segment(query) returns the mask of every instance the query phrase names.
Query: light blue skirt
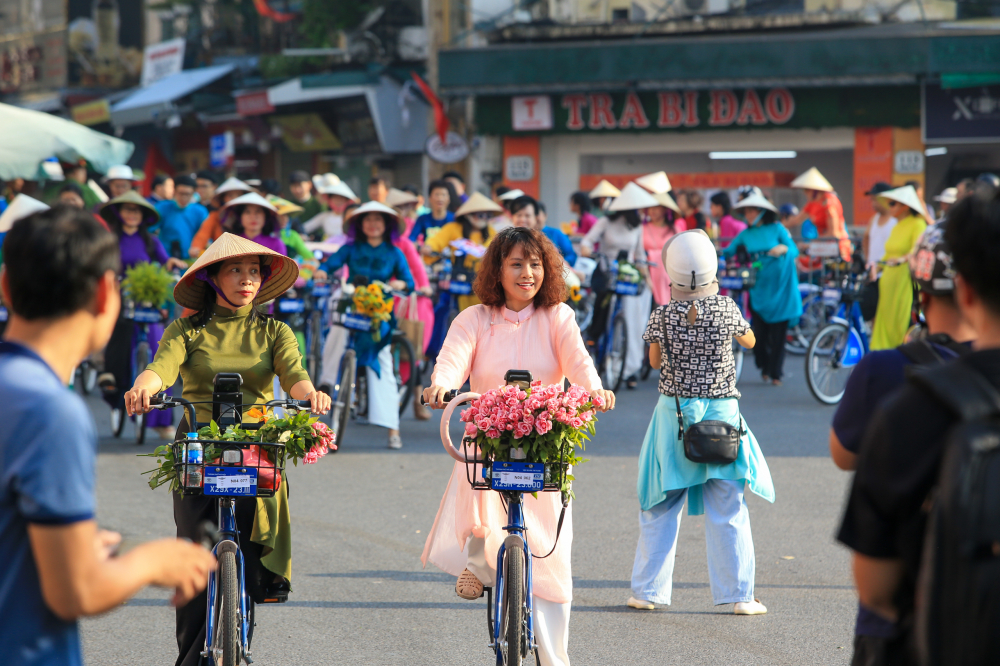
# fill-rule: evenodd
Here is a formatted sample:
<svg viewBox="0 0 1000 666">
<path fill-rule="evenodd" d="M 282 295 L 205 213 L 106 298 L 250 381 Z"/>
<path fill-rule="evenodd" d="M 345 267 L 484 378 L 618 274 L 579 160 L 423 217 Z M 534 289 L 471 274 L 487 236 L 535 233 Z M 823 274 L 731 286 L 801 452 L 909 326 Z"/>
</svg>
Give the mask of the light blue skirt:
<svg viewBox="0 0 1000 666">
<path fill-rule="evenodd" d="M 702 485 L 710 479 L 745 480 L 750 491 L 773 504 L 775 498 L 772 480 L 764 457 L 755 438 L 744 421 L 744 431 L 737 460 L 725 465 L 695 463 L 685 458 L 683 442 L 678 439 L 678 427 L 674 398 L 660 394 L 640 453 L 637 492 L 642 510 L 647 511 L 663 501 L 670 490 L 688 489 L 688 515 L 700 515 L 704 513 Z M 705 420 L 720 420 L 738 427 L 741 417 L 737 398 L 710 399 L 694 398 L 681 398 L 680 402 L 685 424 L 689 425 Z"/>
</svg>

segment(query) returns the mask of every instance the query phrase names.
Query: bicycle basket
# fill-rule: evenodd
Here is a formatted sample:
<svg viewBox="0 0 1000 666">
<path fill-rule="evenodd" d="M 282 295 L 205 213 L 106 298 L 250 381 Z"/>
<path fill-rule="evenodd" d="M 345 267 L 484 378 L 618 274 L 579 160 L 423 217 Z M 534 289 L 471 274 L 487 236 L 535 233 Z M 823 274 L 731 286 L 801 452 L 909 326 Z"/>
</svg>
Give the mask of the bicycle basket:
<svg viewBox="0 0 1000 666">
<path fill-rule="evenodd" d="M 286 453 L 284 443 L 238 442 L 202 439 L 176 441 L 173 445 L 174 467 L 181 484 L 181 493 L 186 496 L 199 495 L 226 497 L 272 497 L 280 487 L 282 474 L 284 470 Z M 196 443 L 201 445 L 202 451 L 191 450 L 190 445 Z"/>
<path fill-rule="evenodd" d="M 464 437 L 462 443 L 466 464 L 467 479 L 474 490 L 491 490 L 515 492 L 552 492 L 561 490 L 569 467 L 565 461 L 544 463 L 521 460 L 506 461 L 480 460 L 470 460 L 480 453 L 473 438 Z"/>
<path fill-rule="evenodd" d="M 641 284 L 621 281 L 617 281 L 615 284 L 614 291 L 617 295 L 632 296 L 637 296 L 641 290 Z"/>
<path fill-rule="evenodd" d="M 126 308 L 122 317 L 140 323 L 157 323 L 161 322 L 163 318 L 160 310 L 156 308 L 138 306 L 133 308 Z"/>
</svg>

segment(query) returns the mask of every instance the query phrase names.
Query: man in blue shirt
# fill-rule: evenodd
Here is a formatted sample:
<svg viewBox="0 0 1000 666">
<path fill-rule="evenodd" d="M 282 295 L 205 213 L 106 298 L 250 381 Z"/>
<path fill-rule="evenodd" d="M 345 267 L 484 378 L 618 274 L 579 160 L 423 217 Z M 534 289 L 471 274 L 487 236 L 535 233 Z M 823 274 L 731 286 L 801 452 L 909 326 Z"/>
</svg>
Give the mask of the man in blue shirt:
<svg viewBox="0 0 1000 666">
<path fill-rule="evenodd" d="M 409 236 L 410 241 L 417 242 L 422 238 L 422 242 L 426 240 L 427 230 L 431 228 L 440 227 L 455 220 L 454 214 L 449 210 L 452 189 L 445 180 L 434 180 L 428 187 L 428 202 L 431 208 L 430 212 L 419 216 L 415 222 Z"/>
<path fill-rule="evenodd" d="M 512 201 L 509 205 L 509 210 L 511 214 L 513 225 L 519 227 L 524 227 L 541 231 L 556 247 L 571 268 L 577 260 L 577 255 L 568 236 L 559 229 L 543 224 L 539 218 L 540 204 L 532 196 L 524 195 Z"/>
<path fill-rule="evenodd" d="M 161 242 L 171 257 L 189 259 L 188 250 L 196 233 L 209 213 L 206 207 L 200 203 L 192 202 L 196 184 L 195 180 L 188 176 L 180 176 L 174 180 L 174 199 L 162 201 L 155 205 L 160 215 L 160 222 L 150 229 L 158 234 Z"/>
<path fill-rule="evenodd" d="M 0 345 L 0 400 L 6 415 L 0 422 L 0 587 L 0 647 L 4 666 L 65 666 L 83 664 L 76 618 L 112 610 L 148 584 L 175 589 L 174 604 L 183 604 L 204 588 L 215 558 L 206 549 L 175 538 L 146 543 L 121 556 L 114 555 L 121 535 L 97 529 L 95 515 L 96 426 L 83 400 L 66 388 L 77 364 L 106 345 L 118 317 L 120 301 L 116 277 L 120 266 L 117 239 L 99 225 L 90 213 L 61 207 L 16 221 L 6 237 L 7 260 L 0 276 L 0 288 L 11 317 Z"/>
</svg>

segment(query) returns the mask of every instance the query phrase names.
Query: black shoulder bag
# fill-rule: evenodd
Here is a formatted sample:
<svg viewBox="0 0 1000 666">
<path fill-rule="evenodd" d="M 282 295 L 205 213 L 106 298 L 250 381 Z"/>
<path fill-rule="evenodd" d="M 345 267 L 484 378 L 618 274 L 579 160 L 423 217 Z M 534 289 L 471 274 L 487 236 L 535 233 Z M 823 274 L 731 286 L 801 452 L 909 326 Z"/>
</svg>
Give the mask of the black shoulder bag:
<svg viewBox="0 0 1000 666">
<path fill-rule="evenodd" d="M 675 392 L 676 415 L 679 428 L 678 437 L 684 444 L 685 457 L 695 463 L 726 465 L 734 462 L 738 456 L 741 438 L 744 432 L 742 415 L 739 428 L 725 421 L 715 420 L 705 420 L 692 424 L 685 430 L 682 411 L 677 393 L 676 369 L 670 353 L 670 345 L 666 335 L 666 325 L 663 329 L 667 359 L 671 368 L 671 376 Z"/>
</svg>

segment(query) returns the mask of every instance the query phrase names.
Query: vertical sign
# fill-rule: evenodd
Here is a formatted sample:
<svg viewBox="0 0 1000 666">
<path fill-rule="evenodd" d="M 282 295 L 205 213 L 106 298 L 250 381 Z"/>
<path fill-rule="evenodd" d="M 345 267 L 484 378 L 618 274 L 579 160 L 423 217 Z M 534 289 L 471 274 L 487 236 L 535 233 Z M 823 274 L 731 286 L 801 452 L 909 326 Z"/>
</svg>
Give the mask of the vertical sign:
<svg viewBox="0 0 1000 666">
<path fill-rule="evenodd" d="M 141 80 L 141 86 L 146 87 L 168 76 L 182 71 L 186 43 L 184 38 L 177 38 L 148 46 L 144 49 Z"/>
<path fill-rule="evenodd" d="M 925 149 L 920 128 L 907 129 L 893 128 L 894 165 L 891 183 L 897 186 L 902 186 L 908 181 L 917 181 L 922 189 L 924 184 L 924 169 L 923 158 Z"/>
<path fill-rule="evenodd" d="M 530 196 L 538 198 L 540 190 L 540 138 L 536 135 L 531 136 L 503 136 L 503 151 L 504 183 L 511 187 L 520 189 Z"/>
<path fill-rule="evenodd" d="M 550 97 L 546 95 L 537 95 L 535 96 L 516 96 L 511 98 L 512 126 L 515 131 L 532 131 L 551 130 L 553 126 L 553 116 Z"/>
<path fill-rule="evenodd" d="M 230 163 L 235 154 L 234 143 L 234 136 L 231 131 L 227 131 L 221 134 L 211 136 L 209 151 L 211 168 L 216 169 L 227 167 Z"/>
<path fill-rule="evenodd" d="M 855 133 L 854 170 L 854 202 L 853 225 L 867 225 L 875 212 L 870 199 L 865 195 L 876 182 L 891 182 L 893 171 L 893 129 L 888 127 L 878 128 L 856 128 Z"/>
</svg>

